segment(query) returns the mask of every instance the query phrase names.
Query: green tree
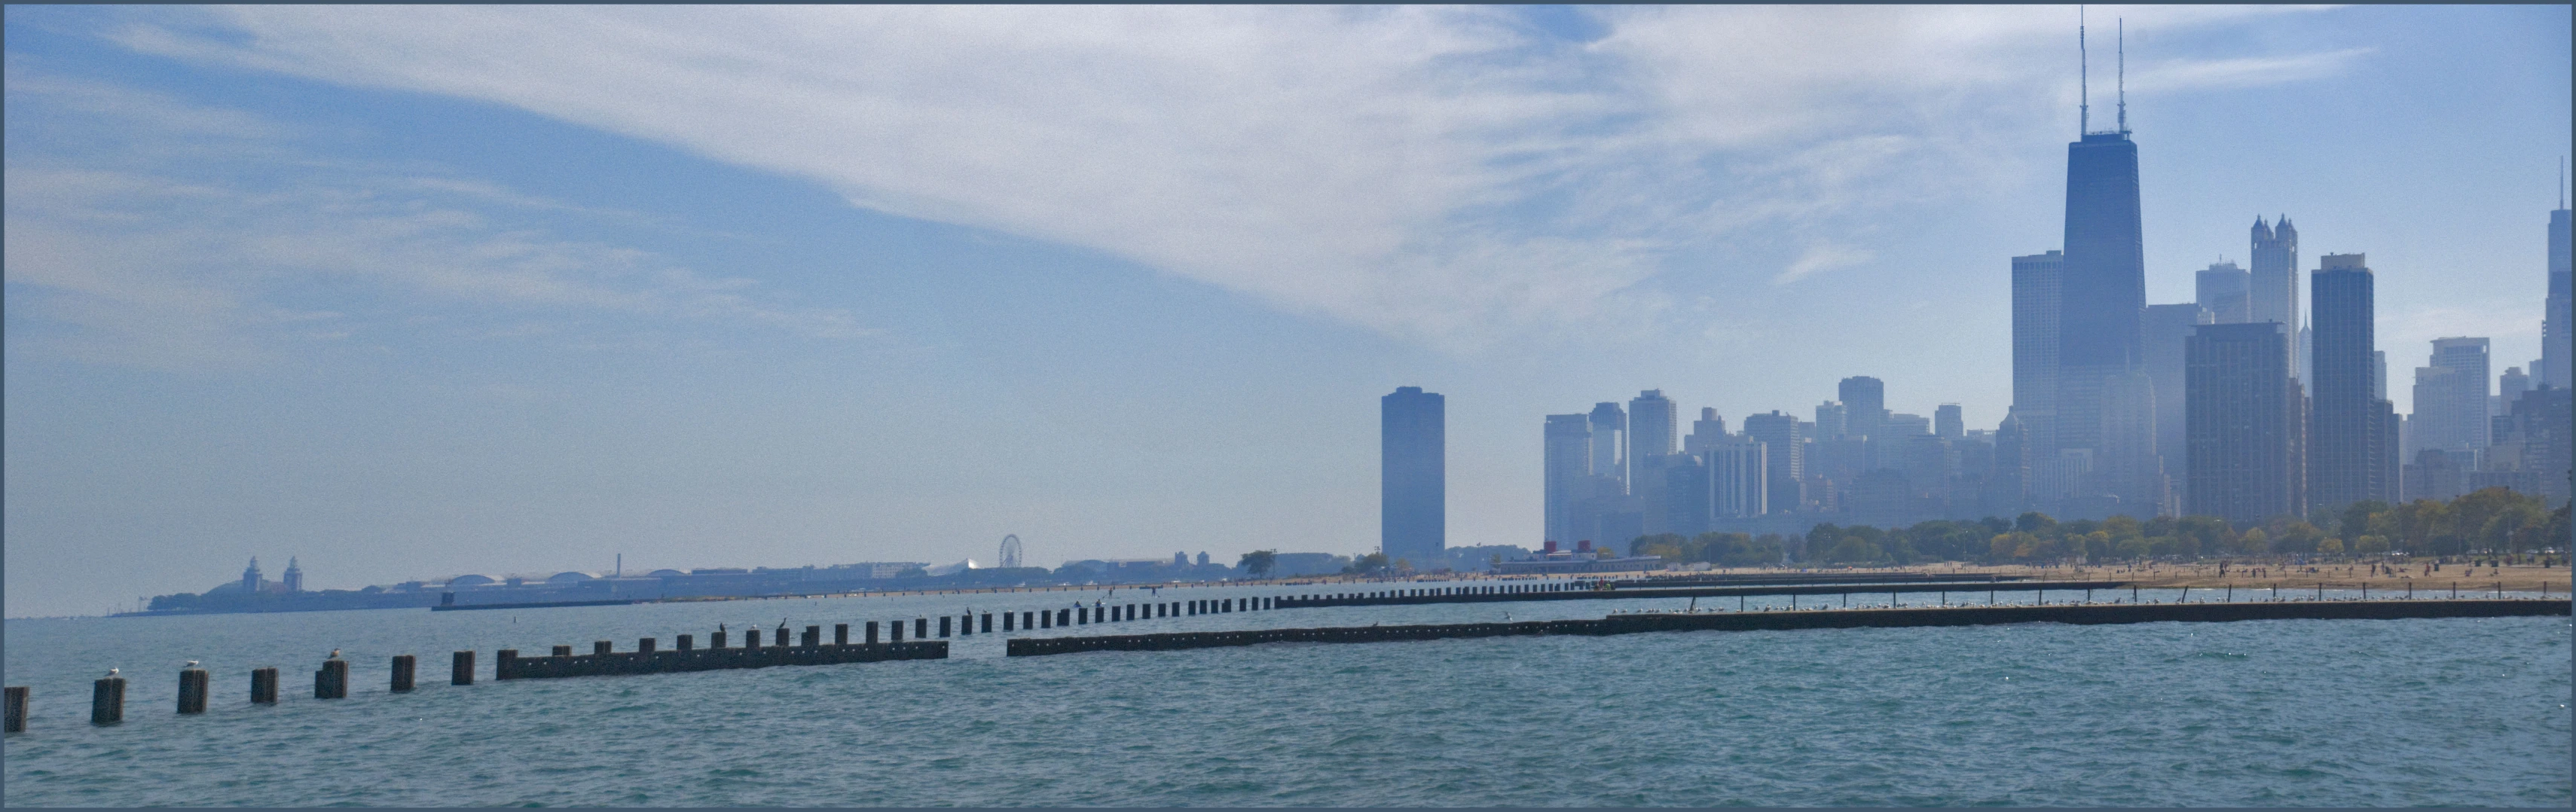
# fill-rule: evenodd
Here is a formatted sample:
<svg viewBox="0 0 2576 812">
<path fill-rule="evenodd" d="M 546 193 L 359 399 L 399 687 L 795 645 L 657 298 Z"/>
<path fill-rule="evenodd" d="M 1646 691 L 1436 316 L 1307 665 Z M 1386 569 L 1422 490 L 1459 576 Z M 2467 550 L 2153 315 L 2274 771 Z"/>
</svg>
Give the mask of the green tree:
<svg viewBox="0 0 2576 812">
<path fill-rule="evenodd" d="M 1256 578 L 1266 578 L 1275 567 L 1277 554 L 1276 550 L 1256 550 L 1242 555 L 1238 565 Z"/>
</svg>

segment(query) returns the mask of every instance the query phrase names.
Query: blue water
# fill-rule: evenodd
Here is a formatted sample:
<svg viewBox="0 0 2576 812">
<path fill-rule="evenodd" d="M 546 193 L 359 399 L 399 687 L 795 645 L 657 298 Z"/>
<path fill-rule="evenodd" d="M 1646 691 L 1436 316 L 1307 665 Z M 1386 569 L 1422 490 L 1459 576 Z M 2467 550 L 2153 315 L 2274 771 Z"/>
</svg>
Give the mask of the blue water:
<svg viewBox="0 0 2576 812">
<path fill-rule="evenodd" d="M 5 741 L 6 805 L 1809 805 L 2570 805 L 2570 624 L 2566 618 L 1931 628 L 1513 638 L 1002 658 L 1002 633 L 952 639 L 952 660 L 490 683 L 491 652 L 633 640 L 789 621 L 794 626 L 1064 606 L 1098 592 L 806 599 L 479 612 L 386 611 L 6 622 L 6 683 L 35 688 L 30 731 Z M 1689 601 L 1667 599 L 1312 609 L 1175 618 L 1034 632 L 1056 634 L 1597 617 L 1612 611 L 1681 610 Z M 87 724 L 89 681 L 113 665 L 130 678 L 126 723 L 101 729 Z M 205 716 L 172 714 L 177 669 L 191 658 L 215 672 L 215 696 Z M 334 647 L 354 663 L 349 700 L 311 700 L 310 671 Z M 273 707 L 247 704 L 248 670 L 279 666 L 285 701 Z M 1313 590 L 1191 588 L 1149 597 L 1122 588 L 1112 600 L 1185 600 Z M 388 656 L 420 655 L 420 691 L 387 694 Z M 478 649 L 483 682 L 447 686 L 448 651 Z"/>
</svg>

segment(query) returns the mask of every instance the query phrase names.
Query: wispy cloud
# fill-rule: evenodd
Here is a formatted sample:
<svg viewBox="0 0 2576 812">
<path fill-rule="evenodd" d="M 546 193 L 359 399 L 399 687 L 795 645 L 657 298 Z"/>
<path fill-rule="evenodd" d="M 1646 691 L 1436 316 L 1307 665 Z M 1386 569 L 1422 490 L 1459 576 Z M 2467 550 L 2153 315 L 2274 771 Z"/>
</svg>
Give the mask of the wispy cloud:
<svg viewBox="0 0 2576 812">
<path fill-rule="evenodd" d="M 1870 261 L 1876 255 L 1870 251 L 1827 244 L 1813 246 L 1772 279 L 1773 285 L 1787 285 L 1819 272 L 1858 265 Z"/>
<path fill-rule="evenodd" d="M 1840 213 L 1952 194 L 1998 175 L 1990 130 L 2038 126 L 2050 113 L 1994 120 L 2001 100 L 2074 95 L 2062 66 L 2072 8 L 1660 8 L 1599 11 L 1609 35 L 1582 43 L 1536 35 L 1505 11 L 1473 8 L 1159 7 L 257 7 L 218 9 L 122 29 L 116 39 L 138 50 L 317 79 L 486 100 L 827 185 L 862 207 L 1096 249 L 1300 311 L 1457 348 L 1593 322 L 1653 297 L 1635 285 L 1663 269 L 1670 248 L 1786 224 L 1790 251 L 1816 237 L 1795 231 Z M 2142 30 L 2225 24 L 2279 9 L 2145 7 L 2112 11 Z M 2158 68 L 2172 87 L 2261 72 L 2217 63 L 2169 62 Z M 2286 57 L 2313 75 L 2352 56 Z"/>
<path fill-rule="evenodd" d="M 482 180 L 386 173 L 383 167 L 354 168 L 302 160 L 284 143 L 292 129 L 248 114 L 186 105 L 158 95 L 12 70 L 12 116 L 109 126 L 130 141 L 167 147 L 123 151 L 111 158 L 14 144 L 5 182 L 7 280 L 25 314 L 43 322 L 22 335 L 37 348 L 90 361 L 178 369 L 234 367 L 268 360 L 280 340 L 332 341 L 405 323 L 284 305 L 315 288 L 357 285 L 426 307 L 463 306 L 528 317 L 608 313 L 655 319 L 755 325 L 818 338 L 869 334 L 842 310 L 787 306 L 759 293 L 752 279 L 707 276 L 645 251 L 561 236 L 487 215 L 478 205 L 542 206 L 548 203 Z M 209 155 L 221 156 L 231 172 L 205 169 Z M 21 97 L 22 84 L 45 89 Z"/>
</svg>

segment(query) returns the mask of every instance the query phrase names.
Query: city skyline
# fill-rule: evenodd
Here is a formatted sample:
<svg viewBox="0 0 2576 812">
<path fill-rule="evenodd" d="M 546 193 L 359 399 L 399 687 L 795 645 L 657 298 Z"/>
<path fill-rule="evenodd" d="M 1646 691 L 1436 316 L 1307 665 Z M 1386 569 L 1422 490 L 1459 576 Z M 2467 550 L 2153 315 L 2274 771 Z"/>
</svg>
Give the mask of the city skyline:
<svg viewBox="0 0 2576 812">
<path fill-rule="evenodd" d="M 2012 398 L 2008 258 L 2058 247 L 2059 144 L 2076 128 L 2072 9 L 1134 10 L 1123 20 L 1245 45 L 1218 53 L 1044 40 L 971 12 L 780 10 L 771 25 L 702 25 L 684 9 L 19 9 L 9 30 L 9 615 L 85 606 L 82 596 L 193 590 L 258 551 L 331 559 L 333 585 L 631 557 L 658 567 L 955 558 L 1019 532 L 1035 558 L 1163 555 L 1174 548 L 1364 551 L 1377 540 L 1366 398 L 1413 385 L 1448 395 L 1448 544 L 1536 543 L 1534 418 L 1649 389 L 1742 426 L 1773 409 L 1801 420 L 1846 377 L 1884 380 L 1889 413 L 1929 416 L 1953 402 L 1970 430 L 1996 427 Z M 2377 340 L 2401 414 L 2432 338 L 2486 336 L 2495 373 L 2538 359 L 2545 217 L 2568 110 L 2565 8 L 2211 9 L 2093 9 L 2098 98 L 2103 21 L 2126 17 L 2129 127 L 2139 131 L 2144 303 L 2193 302 L 2196 271 L 2244 256 L 2247 219 L 2292 214 L 2309 256 L 2368 252 L 2378 276 Z M 804 84 L 764 59 L 736 73 L 666 63 L 628 24 L 863 77 L 893 59 L 957 107 L 870 82 Z M 627 77 L 711 91 L 772 79 L 810 94 L 790 102 L 639 93 Z M 1102 89 L 1053 104 L 989 78 L 1082 75 Z M 1369 129 L 1356 98 L 1410 111 L 1418 138 Z M 1314 94 L 1284 92 L 1302 58 L 1337 66 Z M 803 26 L 855 40 L 826 53 L 775 35 Z M 1070 153 L 988 138 L 1052 125 Z M 1278 149 L 1281 114 L 1312 122 L 1308 147 Z M 1900 36 L 1937 23 L 1963 35 L 1938 45 Z M 1386 52 L 1388 37 L 1451 49 Z M 1789 35 L 1745 43 L 1753 21 Z"/>
</svg>

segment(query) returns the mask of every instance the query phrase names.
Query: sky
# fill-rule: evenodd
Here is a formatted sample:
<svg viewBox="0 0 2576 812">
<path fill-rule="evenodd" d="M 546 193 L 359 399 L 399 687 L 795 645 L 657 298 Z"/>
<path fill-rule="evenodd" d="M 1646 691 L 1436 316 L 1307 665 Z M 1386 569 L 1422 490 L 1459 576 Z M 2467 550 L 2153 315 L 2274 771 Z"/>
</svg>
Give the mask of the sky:
<svg viewBox="0 0 2576 812">
<path fill-rule="evenodd" d="M 254 554 L 272 577 L 296 556 L 314 589 L 511 572 L 822 564 L 888 560 L 991 563 L 1004 533 L 1025 541 L 1030 564 L 1255 550 L 1365 553 L 1377 545 L 1377 397 L 1409 384 L 1447 396 L 1450 545 L 1537 543 L 1543 417 L 1660 388 L 1685 411 L 1811 413 L 1846 375 L 1879 376 L 1896 412 L 1960 403 L 1971 427 L 1993 427 L 2009 404 L 2008 257 L 2059 248 L 2066 144 L 2078 130 L 2076 7 L 291 7 L 11 7 L 6 8 L 5 609 L 8 617 L 95 613 L 232 579 Z M 2570 139 L 2570 12 L 2566 6 L 2087 7 L 2095 125 L 2111 120 L 2121 82 L 2141 159 L 2149 302 L 2188 301 L 2192 271 L 2223 258 L 2245 264 L 2255 216 L 2291 216 L 2308 270 L 2322 253 L 2368 253 L 2397 406 L 2435 336 L 2490 336 L 2497 370 L 2537 358 L 2547 216 Z"/>
</svg>

